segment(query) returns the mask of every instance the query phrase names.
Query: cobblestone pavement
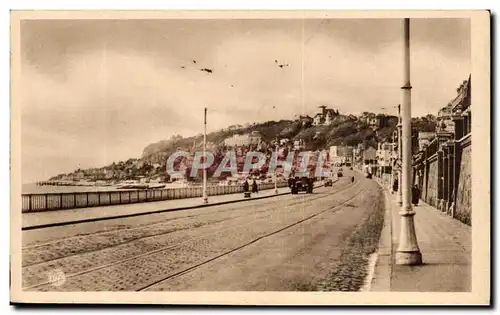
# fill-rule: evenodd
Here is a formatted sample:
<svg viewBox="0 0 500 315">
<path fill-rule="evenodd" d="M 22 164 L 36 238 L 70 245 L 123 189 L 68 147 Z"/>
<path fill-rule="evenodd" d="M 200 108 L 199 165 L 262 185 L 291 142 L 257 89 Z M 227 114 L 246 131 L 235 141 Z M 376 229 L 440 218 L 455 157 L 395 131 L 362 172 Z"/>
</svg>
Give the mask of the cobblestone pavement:
<svg viewBox="0 0 500 315">
<path fill-rule="evenodd" d="M 187 290 L 299 290 L 325 278 L 339 258 L 346 239 L 366 217 L 373 213 L 373 200 L 377 198 L 379 188 L 375 183 L 356 175 L 358 179 L 352 184 L 348 175 L 330 187 L 317 188 L 313 194 L 288 195 L 272 198 L 176 212 L 105 221 L 98 224 L 88 223 L 23 232 L 24 243 L 23 252 L 23 288 L 27 290 L 48 291 L 94 291 Z"/>
</svg>

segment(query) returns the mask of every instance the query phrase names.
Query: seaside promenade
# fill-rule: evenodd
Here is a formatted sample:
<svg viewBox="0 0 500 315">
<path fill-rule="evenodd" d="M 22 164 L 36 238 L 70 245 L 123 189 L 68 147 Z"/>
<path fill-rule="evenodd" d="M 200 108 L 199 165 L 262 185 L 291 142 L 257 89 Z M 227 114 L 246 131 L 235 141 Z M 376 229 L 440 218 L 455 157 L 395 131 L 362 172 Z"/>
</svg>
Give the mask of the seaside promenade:
<svg viewBox="0 0 500 315">
<path fill-rule="evenodd" d="M 414 217 L 416 234 L 419 247 L 423 257 L 423 264 L 415 266 L 401 265 L 395 265 L 395 254 L 398 247 L 401 217 L 399 213 L 400 209 L 396 201 L 396 195 L 390 193 L 390 188 L 378 178 L 375 178 L 385 190 L 386 204 L 386 212 L 384 226 L 382 230 L 378 248 L 378 256 L 371 284 L 371 291 L 422 292 L 470 292 L 472 279 L 472 228 L 422 201 L 412 209 L 417 213 Z"/>
<path fill-rule="evenodd" d="M 272 189 L 262 190 L 248 198 L 244 198 L 243 193 L 239 193 L 211 196 L 209 198 L 209 204 L 205 205 L 200 197 L 147 202 L 142 203 L 124 204 L 93 207 L 34 212 L 23 213 L 22 227 L 26 230 L 44 226 L 53 226 L 75 222 L 81 222 L 101 220 L 112 218 L 121 217 L 143 215 L 162 212 L 210 206 L 253 199 L 269 198 L 278 195 L 289 194 L 291 190 L 287 187 L 278 188 L 278 194 Z"/>
</svg>

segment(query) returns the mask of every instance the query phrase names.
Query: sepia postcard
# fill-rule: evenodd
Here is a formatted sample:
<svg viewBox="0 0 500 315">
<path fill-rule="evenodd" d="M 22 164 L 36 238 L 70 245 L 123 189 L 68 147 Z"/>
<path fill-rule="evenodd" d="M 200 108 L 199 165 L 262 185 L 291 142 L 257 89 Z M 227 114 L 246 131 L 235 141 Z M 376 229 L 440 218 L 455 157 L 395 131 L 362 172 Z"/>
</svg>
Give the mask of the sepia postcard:
<svg viewBox="0 0 500 315">
<path fill-rule="evenodd" d="M 11 303 L 173 304 L 196 305 L 490 305 L 490 11 L 11 11 Z"/>
</svg>

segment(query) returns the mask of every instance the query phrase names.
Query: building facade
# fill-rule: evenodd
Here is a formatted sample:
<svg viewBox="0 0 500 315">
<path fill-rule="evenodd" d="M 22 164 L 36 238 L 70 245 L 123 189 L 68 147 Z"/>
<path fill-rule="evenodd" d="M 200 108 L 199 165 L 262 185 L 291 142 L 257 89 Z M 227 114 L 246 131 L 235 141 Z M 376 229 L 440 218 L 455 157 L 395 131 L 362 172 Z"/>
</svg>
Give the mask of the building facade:
<svg viewBox="0 0 500 315">
<path fill-rule="evenodd" d="M 472 216 L 471 197 L 471 100 L 471 76 L 464 81 L 457 90 L 457 95 L 447 106 L 445 110 L 440 111 L 441 117 L 450 118 L 454 125 L 453 131 L 440 129 L 436 131 L 436 136 L 413 157 L 413 182 L 421 188 L 421 198 L 429 204 L 466 224 L 471 225 Z M 451 107 L 451 114 L 447 111 Z"/>
<path fill-rule="evenodd" d="M 377 164 L 377 150 L 371 147 L 367 147 L 369 148 L 364 149 L 362 153 L 363 159 L 363 164 L 371 164 L 369 165 Z"/>
</svg>

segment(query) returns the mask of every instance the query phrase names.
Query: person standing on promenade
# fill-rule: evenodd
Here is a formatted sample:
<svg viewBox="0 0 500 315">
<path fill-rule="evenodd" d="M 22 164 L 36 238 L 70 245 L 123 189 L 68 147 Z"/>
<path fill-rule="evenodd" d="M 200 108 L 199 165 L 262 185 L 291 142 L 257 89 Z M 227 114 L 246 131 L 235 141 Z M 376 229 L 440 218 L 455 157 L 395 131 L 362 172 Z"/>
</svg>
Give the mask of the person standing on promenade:
<svg viewBox="0 0 500 315">
<path fill-rule="evenodd" d="M 420 188 L 415 184 L 412 188 L 412 204 L 416 206 L 417 206 L 419 201 L 420 195 Z"/>
<path fill-rule="evenodd" d="M 258 193 L 258 187 L 255 179 L 253 179 L 252 186 L 252 193 Z"/>
<path fill-rule="evenodd" d="M 392 188 L 392 193 L 396 193 L 398 191 L 398 187 L 399 183 L 398 184 L 398 180 L 397 176 L 394 180 Z"/>
</svg>

